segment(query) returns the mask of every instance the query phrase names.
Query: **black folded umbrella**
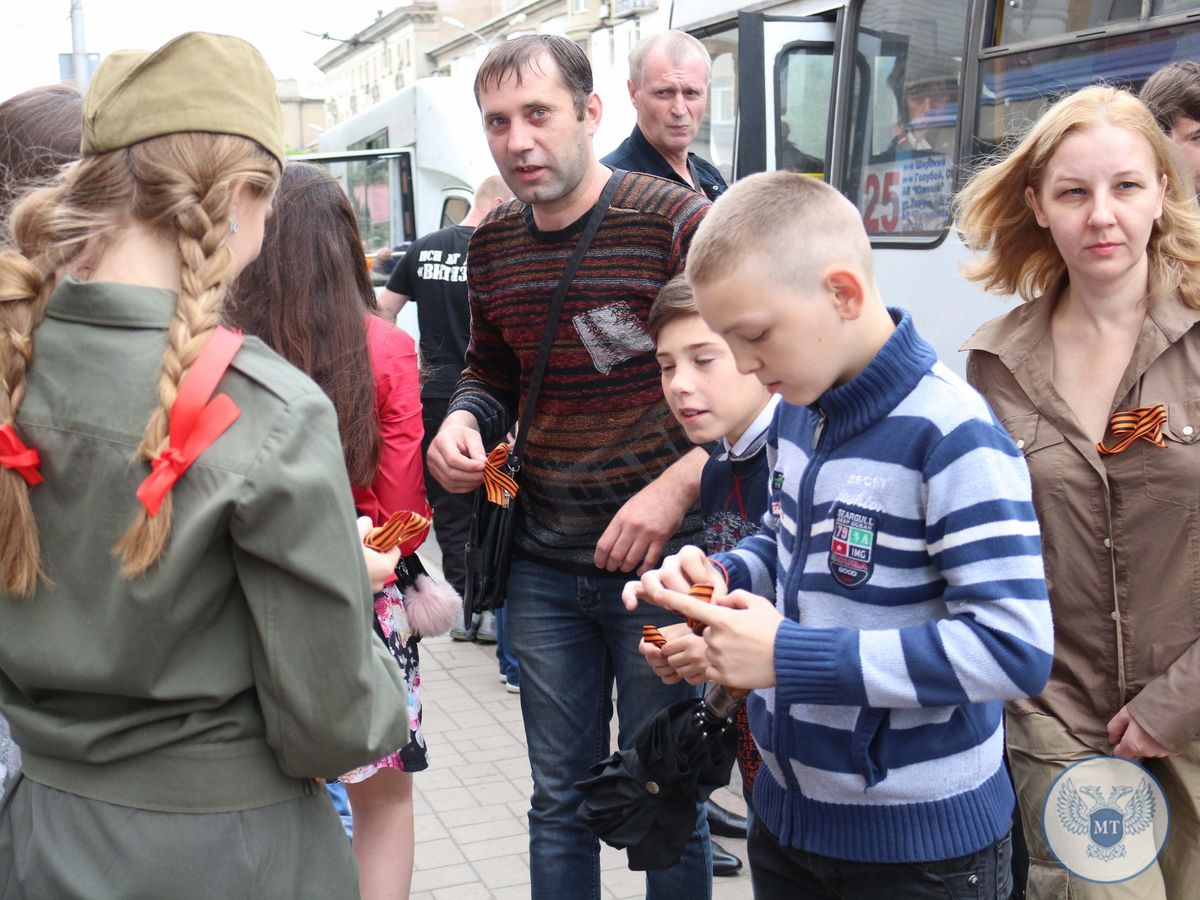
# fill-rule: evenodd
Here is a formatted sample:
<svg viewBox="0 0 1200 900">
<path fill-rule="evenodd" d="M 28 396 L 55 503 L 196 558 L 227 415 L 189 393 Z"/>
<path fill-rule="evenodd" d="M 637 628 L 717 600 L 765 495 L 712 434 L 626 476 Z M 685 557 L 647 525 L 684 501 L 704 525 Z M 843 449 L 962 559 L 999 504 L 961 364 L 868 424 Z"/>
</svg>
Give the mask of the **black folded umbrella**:
<svg viewBox="0 0 1200 900">
<path fill-rule="evenodd" d="M 631 870 L 664 869 L 677 863 L 698 821 L 699 806 L 715 789 L 727 785 L 736 755 L 736 739 L 731 717 L 743 695 L 733 696 L 715 684 L 704 699 L 683 700 L 662 710 L 636 738 L 632 747 L 615 753 L 591 767 L 592 777 L 574 784 L 587 795 L 578 809 L 579 818 L 599 837 L 614 848 L 627 849 Z"/>
</svg>

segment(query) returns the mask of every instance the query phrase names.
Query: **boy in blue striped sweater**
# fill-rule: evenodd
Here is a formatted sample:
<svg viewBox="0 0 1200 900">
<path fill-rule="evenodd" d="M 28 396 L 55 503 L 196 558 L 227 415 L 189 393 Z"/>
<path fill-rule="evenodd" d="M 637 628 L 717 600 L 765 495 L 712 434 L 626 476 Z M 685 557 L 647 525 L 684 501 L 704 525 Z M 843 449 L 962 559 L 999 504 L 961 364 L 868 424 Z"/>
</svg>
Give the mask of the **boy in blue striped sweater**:
<svg viewBox="0 0 1200 900">
<path fill-rule="evenodd" d="M 939 362 L 905 311 L 885 307 L 874 282 L 869 243 L 855 208 L 833 189 L 802 175 L 770 173 L 741 180 L 717 201 L 694 238 L 687 270 L 702 318 L 729 343 L 741 371 L 752 372 L 784 401 L 769 434 L 770 496 L 762 531 L 709 561 L 698 548 L 688 547 L 625 589 L 626 605 L 648 600 L 704 622 L 710 679 L 754 691 L 748 700 L 751 726 L 765 763 L 754 788 L 755 825 L 748 844 L 756 898 L 1007 897 L 1013 792 L 1003 764 L 1002 701 L 1040 692 L 1050 673 L 1053 640 L 1037 524 L 1024 459 L 980 396 Z M 698 580 L 715 582 L 714 607 L 691 600 L 683 592 Z"/>
</svg>

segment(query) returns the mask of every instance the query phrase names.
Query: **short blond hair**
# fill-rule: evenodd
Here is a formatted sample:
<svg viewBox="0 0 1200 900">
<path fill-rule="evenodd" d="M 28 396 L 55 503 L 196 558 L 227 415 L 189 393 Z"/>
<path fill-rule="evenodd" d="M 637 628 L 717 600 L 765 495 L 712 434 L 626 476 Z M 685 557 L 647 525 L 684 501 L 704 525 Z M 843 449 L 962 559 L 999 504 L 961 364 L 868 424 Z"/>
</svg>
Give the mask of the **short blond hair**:
<svg viewBox="0 0 1200 900">
<path fill-rule="evenodd" d="M 474 205 L 484 205 L 495 199 L 508 201 L 514 197 L 512 190 L 500 175 L 490 175 L 481 182 L 475 192 L 473 200 Z"/>
<path fill-rule="evenodd" d="M 955 224 L 967 246 L 982 256 L 962 267 L 964 275 L 992 292 L 1033 301 L 1061 283 L 1067 267 L 1049 230 L 1040 227 L 1026 198 L 1026 187 L 1039 193 L 1049 160 L 1065 138 L 1106 122 L 1144 137 L 1152 148 L 1158 175 L 1168 177 L 1162 216 L 1153 225 L 1147 251 L 1149 258 L 1149 295 L 1152 300 L 1177 291 L 1187 305 L 1200 309 L 1200 221 L 1196 215 L 1196 202 L 1189 174 L 1183 169 L 1178 148 L 1160 129 L 1148 108 L 1128 91 L 1110 86 L 1090 86 L 1060 99 L 1043 114 L 1006 157 L 976 173 L 955 199 Z"/>
<path fill-rule="evenodd" d="M 669 30 L 647 36 L 639 41 L 631 50 L 628 58 L 629 68 L 629 79 L 636 85 L 640 87 L 644 81 L 646 61 L 651 52 L 660 48 L 676 66 L 695 58 L 705 64 L 707 80 L 711 82 L 712 70 L 712 57 L 705 45 L 692 35 L 678 30 Z"/>
<path fill-rule="evenodd" d="M 739 180 L 717 200 L 698 229 L 690 247 L 686 271 L 690 284 L 708 284 L 731 275 L 750 261 L 760 264 L 764 275 L 785 288 L 811 287 L 830 264 L 841 263 L 858 270 L 873 288 L 874 278 L 870 244 L 857 209 L 840 192 L 808 176 L 781 171 L 756 174 Z"/>
</svg>

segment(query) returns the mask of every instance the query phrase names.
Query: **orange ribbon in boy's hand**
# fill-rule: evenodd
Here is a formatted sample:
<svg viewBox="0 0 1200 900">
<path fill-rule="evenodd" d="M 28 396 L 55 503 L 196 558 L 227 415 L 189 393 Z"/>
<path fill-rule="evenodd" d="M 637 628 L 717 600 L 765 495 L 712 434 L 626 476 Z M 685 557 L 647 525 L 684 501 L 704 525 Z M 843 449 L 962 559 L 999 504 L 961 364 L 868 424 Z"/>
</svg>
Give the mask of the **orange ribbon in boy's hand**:
<svg viewBox="0 0 1200 900">
<path fill-rule="evenodd" d="M 689 597 L 704 602 L 711 603 L 714 590 L 712 583 L 700 582 L 690 586 L 688 590 Z M 656 626 L 650 625 L 643 625 L 643 640 L 661 649 L 667 642 Z M 686 622 L 695 634 L 700 635 L 705 628 L 705 624 L 689 617 Z M 746 690 L 723 688 L 732 699 L 740 699 L 750 693 Z"/>
</svg>

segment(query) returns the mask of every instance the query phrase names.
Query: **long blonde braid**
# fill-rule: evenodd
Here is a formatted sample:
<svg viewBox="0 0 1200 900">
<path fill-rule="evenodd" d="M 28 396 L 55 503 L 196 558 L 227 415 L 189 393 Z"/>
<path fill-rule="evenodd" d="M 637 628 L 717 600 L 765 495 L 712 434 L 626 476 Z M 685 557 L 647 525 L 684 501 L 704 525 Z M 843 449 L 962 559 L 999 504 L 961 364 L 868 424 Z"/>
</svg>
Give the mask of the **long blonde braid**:
<svg viewBox="0 0 1200 900">
<path fill-rule="evenodd" d="M 34 332 L 44 317 L 46 306 L 61 268 L 81 255 L 90 241 L 97 246 L 116 225 L 118 217 L 114 212 L 131 196 L 132 183 L 125 165 L 116 159 L 96 157 L 75 163 L 62 171 L 54 185 L 30 192 L 13 210 L 6 242 L 12 247 L 0 253 L 0 426 L 14 426 L 26 391 L 26 376 L 34 356 Z M 0 585 L 8 594 L 31 596 L 41 575 L 39 533 L 30 502 L 29 485 L 16 470 L 0 467 Z"/>
<path fill-rule="evenodd" d="M 17 251 L 9 250 L 0 254 L 0 426 L 13 425 L 25 393 L 27 371 L 33 359 L 33 330 L 45 312 L 44 280 L 37 266 Z M 29 498 L 29 485 L 15 469 L 0 467 L 0 578 L 7 592 L 25 596 L 32 593 L 41 574 L 39 560 L 39 537 Z"/>
<path fill-rule="evenodd" d="M 278 181 L 278 168 L 273 158 L 248 139 L 225 135 L 181 134 L 152 139 L 129 148 L 131 168 L 138 183 L 154 186 L 135 216 L 175 236 L 180 251 L 181 281 L 158 386 L 159 404 L 147 424 L 137 454 L 148 462 L 167 449 L 169 416 L 183 377 L 200 354 L 218 324 L 221 305 L 234 269 L 233 255 L 228 245 L 230 198 L 236 183 L 243 179 L 255 192 L 270 193 Z M 154 517 L 142 507 L 113 552 L 123 560 L 122 575 L 129 578 L 141 575 L 164 554 L 171 532 L 173 504 L 169 493 Z"/>
</svg>

